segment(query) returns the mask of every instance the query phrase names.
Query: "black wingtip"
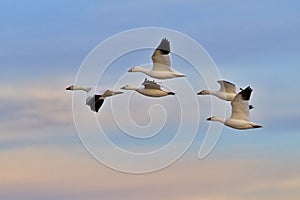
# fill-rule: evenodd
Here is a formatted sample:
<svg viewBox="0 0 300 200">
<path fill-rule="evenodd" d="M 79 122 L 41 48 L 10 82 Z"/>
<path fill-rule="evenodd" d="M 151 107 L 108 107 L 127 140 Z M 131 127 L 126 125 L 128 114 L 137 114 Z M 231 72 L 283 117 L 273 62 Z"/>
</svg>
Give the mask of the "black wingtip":
<svg viewBox="0 0 300 200">
<path fill-rule="evenodd" d="M 97 95 L 97 94 L 95 95 L 86 102 L 86 105 L 90 106 L 90 109 L 95 112 L 98 113 L 99 109 L 100 109 L 104 101 L 104 99 L 101 99 L 101 95 Z"/>
<path fill-rule="evenodd" d="M 180 75 L 176 75 L 176 77 L 186 77 L 186 75 L 182 74 L 178 74 Z"/>
<path fill-rule="evenodd" d="M 249 100 L 252 92 L 253 91 L 251 87 L 249 85 L 248 87 L 244 89 L 240 92 L 238 93 L 242 95 L 242 99 L 245 100 Z"/>
<path fill-rule="evenodd" d="M 169 54 L 170 52 L 170 43 L 168 39 L 167 38 L 163 38 L 160 43 L 158 47 L 156 48 L 162 52 L 162 54 Z"/>
<path fill-rule="evenodd" d="M 254 128 L 262 128 L 264 126 L 260 125 L 255 125 L 257 124 L 251 126 Z"/>
<path fill-rule="evenodd" d="M 173 92 L 168 92 L 168 95 L 175 95 L 175 93 Z"/>
<path fill-rule="evenodd" d="M 256 108 L 253 106 L 253 105 L 249 105 L 249 110 Z"/>
</svg>

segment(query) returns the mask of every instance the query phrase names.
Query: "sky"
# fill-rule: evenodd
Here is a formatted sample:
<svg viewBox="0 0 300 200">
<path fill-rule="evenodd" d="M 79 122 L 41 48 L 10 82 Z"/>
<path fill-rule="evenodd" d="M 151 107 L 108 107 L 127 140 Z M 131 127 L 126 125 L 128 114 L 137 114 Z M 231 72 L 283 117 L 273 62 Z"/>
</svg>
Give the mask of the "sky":
<svg viewBox="0 0 300 200">
<path fill-rule="evenodd" d="M 296 1 L 239 1 L 235 0 L 221 1 L 183 1 L 179 0 L 167 1 L 63 1 L 1 0 L 0 5 L 0 131 L 0 199 L 131 199 L 188 199 L 215 200 L 240 199 L 253 200 L 300 199 L 300 172 L 300 139 L 298 122 L 300 118 L 299 96 L 300 32 L 300 3 Z M 201 77 L 187 60 L 174 53 L 173 58 L 174 69 L 187 75 L 184 79 L 161 81 L 165 86 L 175 91 L 178 97 L 172 98 L 151 99 L 129 91 L 107 100 L 96 116 L 85 105 L 86 94 L 79 92 L 73 95 L 64 89 L 78 80 L 78 72 L 97 47 L 123 31 L 145 27 L 158 27 L 179 32 L 200 44 L 203 49 L 200 59 L 202 71 L 208 67 L 201 58 L 205 58 L 210 66 L 216 66 L 221 78 L 232 82 L 243 88 L 249 85 L 254 89 L 250 101 L 255 107 L 251 112 L 251 121 L 264 125 L 262 129 L 239 131 L 217 124 L 211 125 L 223 128 L 219 139 L 212 150 L 205 158 L 199 159 L 199 151 L 211 124 L 205 120 L 208 116 L 218 114 L 218 109 L 211 110 L 211 105 L 227 107 L 226 116 L 230 115 L 230 105 L 214 97 L 192 95 L 206 87 L 205 81 L 215 84 L 212 89 L 218 89 L 217 80 L 211 77 Z M 126 83 L 139 84 L 146 78 L 141 74 L 128 74 L 127 70 L 132 66 L 149 63 L 151 53 L 162 37 L 149 34 L 145 39 L 149 44 L 146 49 L 132 51 L 113 60 L 99 81 L 98 85 L 118 89 Z M 107 139 L 127 152 L 146 153 L 138 161 L 111 150 Z M 167 33 L 173 50 L 190 49 L 188 45 L 177 45 L 176 37 Z M 169 143 L 174 145 L 159 154 L 148 155 L 147 152 L 162 149 Z M 179 120 L 186 121 L 185 134 L 176 134 L 180 125 Z M 148 170 L 157 169 L 149 173 L 127 173 L 125 169 Z M 114 52 L 126 47 L 117 44 L 105 50 Z M 94 125 L 99 125 L 105 134 L 99 134 L 99 126 L 95 131 Z M 85 84 L 95 84 L 87 77 Z M 97 62 L 100 71 L 106 67 Z M 129 119 L 136 124 L 132 129 Z M 130 117 L 123 115 L 129 109 Z M 139 36 L 135 43 L 143 42 Z M 194 55 L 198 52 L 190 51 L 188 55 Z M 93 70 L 88 75 L 98 75 Z"/>
</svg>

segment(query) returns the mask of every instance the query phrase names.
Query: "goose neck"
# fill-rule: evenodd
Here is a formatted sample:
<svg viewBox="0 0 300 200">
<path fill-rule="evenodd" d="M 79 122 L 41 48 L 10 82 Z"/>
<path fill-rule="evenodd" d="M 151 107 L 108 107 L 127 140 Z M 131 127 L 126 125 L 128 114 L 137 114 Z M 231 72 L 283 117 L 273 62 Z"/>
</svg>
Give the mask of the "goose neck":
<svg viewBox="0 0 300 200">
<path fill-rule="evenodd" d="M 88 92 L 92 89 L 89 87 L 76 86 L 72 89 L 75 90 L 81 90 L 87 92 Z"/>
<path fill-rule="evenodd" d="M 219 117 L 214 116 L 212 117 L 211 117 L 207 120 L 212 121 L 216 121 L 224 124 L 225 122 L 225 120 Z"/>
<path fill-rule="evenodd" d="M 129 90 L 137 90 L 139 89 L 135 86 L 131 85 L 128 85 L 123 87 L 120 89 Z"/>
</svg>

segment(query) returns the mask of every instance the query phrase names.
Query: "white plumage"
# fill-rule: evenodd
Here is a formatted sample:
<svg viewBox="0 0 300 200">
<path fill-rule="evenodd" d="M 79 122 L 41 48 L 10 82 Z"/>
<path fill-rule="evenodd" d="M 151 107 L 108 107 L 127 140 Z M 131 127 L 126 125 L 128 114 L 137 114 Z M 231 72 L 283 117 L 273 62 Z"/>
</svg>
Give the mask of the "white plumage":
<svg viewBox="0 0 300 200">
<path fill-rule="evenodd" d="M 153 78 L 160 79 L 168 79 L 178 77 L 183 77 L 186 75 L 173 71 L 171 68 L 172 63 L 171 59 L 170 50 L 170 42 L 165 38 L 164 37 L 159 45 L 155 50 L 152 56 L 153 67 L 151 70 L 140 67 L 140 66 L 133 67 L 127 72 L 141 72 Z"/>
<path fill-rule="evenodd" d="M 235 97 L 237 95 L 236 90 L 236 85 L 228 81 L 222 80 L 218 80 L 220 81 L 216 81 L 220 84 L 220 89 L 216 91 L 203 90 L 197 93 L 199 95 L 212 95 L 217 97 L 223 100 L 228 101 L 232 101 Z M 253 109 L 254 107 L 253 105 L 249 105 L 249 109 Z"/>
<path fill-rule="evenodd" d="M 121 88 L 121 89 L 128 90 L 134 90 L 143 95 L 150 97 L 161 97 L 169 95 L 175 95 L 175 93 L 167 90 L 166 89 L 162 89 L 162 86 L 154 81 L 150 81 L 146 79 L 145 79 L 143 83 L 140 85 L 144 85 L 142 87 L 138 87 L 140 88 L 131 85 L 127 85 Z"/>
<path fill-rule="evenodd" d="M 218 121 L 222 123 L 227 126 L 237 129 L 244 129 L 261 128 L 262 126 L 249 121 L 249 104 L 248 102 L 250 98 L 252 90 L 250 86 L 238 93 L 232 101 L 231 104 L 232 108 L 232 112 L 231 117 L 225 120 L 222 119 L 214 116 L 207 119 L 209 121 Z"/>
<path fill-rule="evenodd" d="M 199 95 L 213 95 L 223 100 L 230 101 L 232 101 L 236 95 L 236 88 L 235 84 L 232 83 L 224 80 L 218 80 L 220 81 L 216 81 L 220 84 L 220 89 L 217 91 L 202 90 L 202 91 L 197 94 Z"/>
<path fill-rule="evenodd" d="M 74 85 L 67 87 L 66 90 L 70 90 L 72 91 L 79 90 L 87 92 L 86 105 L 88 105 L 92 111 L 97 112 L 98 112 L 104 102 L 104 99 L 107 97 L 114 96 L 112 95 L 122 94 L 123 92 L 114 91 L 110 90 L 92 90 L 92 87 L 89 87 L 73 86 Z M 95 91 L 95 93 L 91 94 L 89 94 L 93 91 Z"/>
</svg>

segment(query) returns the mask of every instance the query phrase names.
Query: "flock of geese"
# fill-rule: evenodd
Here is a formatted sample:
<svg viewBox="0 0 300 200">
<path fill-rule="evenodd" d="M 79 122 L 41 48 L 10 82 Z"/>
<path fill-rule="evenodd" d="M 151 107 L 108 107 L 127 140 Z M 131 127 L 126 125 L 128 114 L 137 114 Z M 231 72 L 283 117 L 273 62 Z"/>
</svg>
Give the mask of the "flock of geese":
<svg viewBox="0 0 300 200">
<path fill-rule="evenodd" d="M 229 127 L 236 129 L 246 129 L 261 128 L 262 126 L 254 123 L 249 120 L 249 110 L 255 107 L 249 105 L 249 101 L 252 91 L 249 85 L 246 89 L 241 89 L 237 94 L 236 87 L 234 84 L 224 80 L 219 80 L 220 88 L 218 91 L 213 91 L 203 90 L 196 95 L 212 95 L 226 101 L 230 101 L 232 109 L 231 115 L 228 119 L 224 119 L 214 116 L 207 118 L 208 121 L 218 121 Z M 185 77 L 185 75 L 172 70 L 171 67 L 170 42 L 165 38 L 161 40 L 159 46 L 155 50 L 151 58 L 153 62 L 153 66 L 151 70 L 143 68 L 139 66 L 132 67 L 128 72 L 140 72 L 156 79 L 168 79 L 180 77 Z M 93 112 L 98 112 L 103 103 L 105 98 L 124 93 L 119 91 L 105 90 L 97 92 L 98 93 L 89 95 L 90 91 L 96 91 L 89 87 L 72 86 L 74 85 L 66 88 L 66 90 L 76 91 L 77 90 L 85 91 L 88 95 L 86 99 L 86 105 L 88 105 Z M 175 93 L 164 88 L 158 83 L 153 80 L 151 81 L 146 78 L 139 88 L 132 85 L 125 85 L 120 89 L 127 90 L 133 90 L 143 95 L 150 97 L 163 97 L 169 95 L 175 95 Z"/>
</svg>

